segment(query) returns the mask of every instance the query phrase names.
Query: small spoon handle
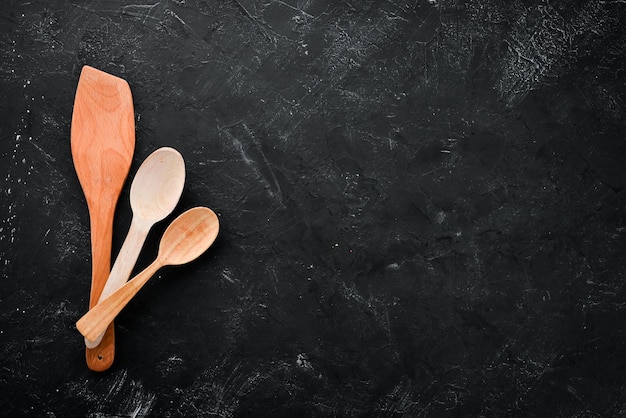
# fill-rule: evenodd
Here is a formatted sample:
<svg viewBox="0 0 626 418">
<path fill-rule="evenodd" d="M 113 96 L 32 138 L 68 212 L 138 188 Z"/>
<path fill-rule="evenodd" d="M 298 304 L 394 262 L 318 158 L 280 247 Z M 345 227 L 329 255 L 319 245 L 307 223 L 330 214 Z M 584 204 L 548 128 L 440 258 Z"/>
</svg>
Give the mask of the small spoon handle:
<svg viewBox="0 0 626 418">
<path fill-rule="evenodd" d="M 97 302 L 100 303 L 122 286 L 127 281 L 131 274 L 152 224 L 134 216 L 133 217 L 128 233 L 120 250 L 103 289 Z M 85 339 L 85 343 L 88 348 L 95 348 L 100 342 L 104 336 L 104 332 L 92 341 Z"/>
<path fill-rule="evenodd" d="M 99 303 L 91 309 L 81 318 L 77 321 L 76 326 L 80 333 L 88 340 L 92 341 L 98 338 L 98 336 L 106 330 L 108 326 L 128 303 L 163 264 L 161 260 L 157 258 L 156 260 L 140 273 L 121 287 L 110 296 Z"/>
<path fill-rule="evenodd" d="M 98 300 L 98 304 L 112 294 L 125 283 L 126 283 L 131 274 L 152 224 L 144 221 L 136 217 L 133 217 L 129 230 L 109 275 L 106 283 Z"/>
</svg>

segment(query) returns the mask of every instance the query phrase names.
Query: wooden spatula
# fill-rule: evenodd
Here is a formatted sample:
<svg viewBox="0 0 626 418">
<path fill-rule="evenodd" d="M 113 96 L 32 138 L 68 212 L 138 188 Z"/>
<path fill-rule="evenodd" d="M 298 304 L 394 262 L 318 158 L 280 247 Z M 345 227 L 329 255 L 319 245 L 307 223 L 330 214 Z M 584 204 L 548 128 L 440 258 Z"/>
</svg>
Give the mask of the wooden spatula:
<svg viewBox="0 0 626 418">
<path fill-rule="evenodd" d="M 71 129 L 71 148 L 74 165 L 87 202 L 90 219 L 92 258 L 92 276 L 90 298 L 90 308 L 96 304 L 106 283 L 110 270 L 113 218 L 117 202 L 131 165 L 135 144 L 134 110 L 131 92 L 128 83 L 122 79 L 88 66 L 84 66 L 81 72 L 75 97 Z M 108 328 L 100 344 L 93 349 L 86 348 L 86 361 L 89 368 L 95 371 L 103 371 L 109 368 L 114 361 L 115 349 L 113 323 Z"/>
</svg>

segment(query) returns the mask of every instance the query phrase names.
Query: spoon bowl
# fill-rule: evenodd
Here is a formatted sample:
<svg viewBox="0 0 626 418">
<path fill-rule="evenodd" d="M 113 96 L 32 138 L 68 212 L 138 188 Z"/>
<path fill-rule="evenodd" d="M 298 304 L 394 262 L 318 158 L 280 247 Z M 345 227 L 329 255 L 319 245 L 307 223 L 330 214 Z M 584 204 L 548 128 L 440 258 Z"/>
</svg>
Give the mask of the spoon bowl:
<svg viewBox="0 0 626 418">
<path fill-rule="evenodd" d="M 158 257 L 163 261 L 163 265 L 178 265 L 185 264 L 197 258 L 209 248 L 216 238 L 219 231 L 219 220 L 213 211 L 207 208 L 199 207 L 189 210 L 179 217 L 176 222 L 172 222 L 165 231 L 160 243 Z"/>
<path fill-rule="evenodd" d="M 181 154 L 175 149 L 168 147 L 163 147 L 153 152 L 143 163 L 137 173 L 131 185 L 130 194 L 130 203 L 134 216 L 149 221 L 157 222 L 163 219 L 173 211 L 178 202 L 183 189 L 185 178 L 185 165 Z"/>
</svg>

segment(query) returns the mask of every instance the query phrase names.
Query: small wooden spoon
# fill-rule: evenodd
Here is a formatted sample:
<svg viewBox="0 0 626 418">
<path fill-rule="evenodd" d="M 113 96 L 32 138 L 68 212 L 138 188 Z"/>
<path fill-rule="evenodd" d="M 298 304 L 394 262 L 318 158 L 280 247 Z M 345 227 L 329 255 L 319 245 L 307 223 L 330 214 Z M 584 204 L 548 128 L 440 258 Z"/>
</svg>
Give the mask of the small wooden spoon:
<svg viewBox="0 0 626 418">
<path fill-rule="evenodd" d="M 156 260 L 140 273 L 121 287 L 110 296 L 98 304 L 77 321 L 76 327 L 87 340 L 94 340 L 103 332 L 119 313 L 156 272 L 160 268 L 167 265 L 178 265 L 187 263 L 195 259 L 208 249 L 217 237 L 219 229 L 219 221 L 213 210 L 203 207 L 196 207 L 185 212 L 178 217 L 168 226 L 161 240 Z"/>
<path fill-rule="evenodd" d="M 166 217 L 175 209 L 183 190 L 185 178 L 185 163 L 179 152 L 172 148 L 164 147 L 155 151 L 147 157 L 139 168 L 131 185 L 130 192 L 130 200 L 133 216 L 127 236 L 120 250 L 98 302 L 102 301 L 113 293 L 127 281 L 137 260 L 146 238 L 152 226 Z M 95 348 L 104 337 L 104 333 L 93 341 L 85 339 L 85 343 L 88 348 Z"/>
<path fill-rule="evenodd" d="M 110 269 L 113 218 L 116 205 L 122 188 L 130 168 L 135 145 L 135 130 L 133 101 L 129 85 L 125 80 L 88 66 L 83 66 L 75 96 L 71 127 L 71 150 L 74 166 L 88 205 L 90 221 L 92 256 L 92 274 L 90 300 L 90 308 L 95 305 L 105 285 Z M 86 348 L 86 361 L 89 368 L 95 371 L 104 371 L 113 364 L 115 350 L 113 324 L 107 330 L 106 336 L 100 345 L 94 349 Z"/>
</svg>

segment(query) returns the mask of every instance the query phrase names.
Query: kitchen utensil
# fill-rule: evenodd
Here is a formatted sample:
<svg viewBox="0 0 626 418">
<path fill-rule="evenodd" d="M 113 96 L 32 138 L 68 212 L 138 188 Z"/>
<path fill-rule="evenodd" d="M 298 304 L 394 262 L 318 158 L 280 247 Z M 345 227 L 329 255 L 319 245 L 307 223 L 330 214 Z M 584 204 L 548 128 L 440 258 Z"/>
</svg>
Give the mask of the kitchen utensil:
<svg viewBox="0 0 626 418">
<path fill-rule="evenodd" d="M 105 285 L 110 269 L 113 218 L 116 205 L 122 188 L 129 171 L 135 146 L 135 131 L 133 102 L 129 85 L 125 80 L 88 66 L 84 66 L 81 72 L 75 97 L 71 128 L 71 151 L 76 172 L 88 205 L 91 235 L 92 275 L 90 297 L 90 307 L 95 306 Z M 113 325 L 111 324 L 100 344 L 92 349 L 86 348 L 86 361 L 89 368 L 96 371 L 103 371 L 110 367 L 114 359 L 115 350 Z"/>
</svg>

